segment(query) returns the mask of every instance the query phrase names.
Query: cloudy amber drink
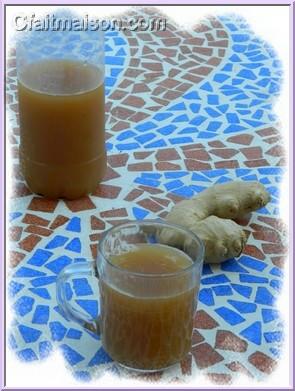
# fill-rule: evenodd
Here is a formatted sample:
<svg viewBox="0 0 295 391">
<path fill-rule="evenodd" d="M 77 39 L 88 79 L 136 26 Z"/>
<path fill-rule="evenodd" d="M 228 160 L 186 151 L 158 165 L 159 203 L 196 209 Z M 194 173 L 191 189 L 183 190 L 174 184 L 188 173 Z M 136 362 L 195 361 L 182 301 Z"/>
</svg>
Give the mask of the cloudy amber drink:
<svg viewBox="0 0 295 391">
<path fill-rule="evenodd" d="M 23 69 L 18 79 L 19 110 L 20 118 L 20 161 L 23 174 L 29 187 L 34 192 L 52 198 L 58 198 L 75 199 L 93 191 L 104 175 L 106 167 L 106 159 L 104 129 L 105 124 L 104 93 L 103 75 L 99 69 L 93 65 L 78 61 L 64 60 L 47 60 L 28 65 Z"/>
<path fill-rule="evenodd" d="M 177 276 L 172 283 L 169 277 L 160 284 L 154 286 L 149 282 L 142 282 L 128 281 L 125 285 L 125 289 L 119 290 L 114 286 L 105 282 L 101 282 L 101 329 L 103 346 L 114 360 L 130 368 L 154 370 L 165 368 L 178 362 L 185 357 L 190 350 L 197 288 L 189 283 L 190 279 L 187 274 Z M 191 259 L 183 252 L 174 248 L 163 245 L 140 244 L 133 250 L 111 258 L 111 262 L 127 272 L 146 274 L 168 274 L 180 272 L 192 265 Z M 133 296 L 128 288 L 132 288 L 137 293 Z"/>
</svg>

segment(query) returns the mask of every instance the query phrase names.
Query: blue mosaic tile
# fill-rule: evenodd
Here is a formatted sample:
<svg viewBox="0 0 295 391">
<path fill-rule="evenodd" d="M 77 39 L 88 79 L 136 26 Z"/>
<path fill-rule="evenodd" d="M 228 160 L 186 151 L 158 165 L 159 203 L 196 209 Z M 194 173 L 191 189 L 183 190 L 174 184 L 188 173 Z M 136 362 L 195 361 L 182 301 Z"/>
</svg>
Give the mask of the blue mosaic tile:
<svg viewBox="0 0 295 391">
<path fill-rule="evenodd" d="M 266 323 L 273 322 L 271 321 L 276 320 L 280 318 L 280 315 L 278 310 L 272 309 L 264 308 L 261 310 L 263 322 Z"/>
<path fill-rule="evenodd" d="M 261 345 L 262 335 L 262 329 L 261 322 L 257 321 L 251 325 L 242 331 L 241 331 L 240 335 L 247 339 L 249 341 L 257 345 Z"/>
<path fill-rule="evenodd" d="M 222 307 L 215 309 L 215 311 L 219 316 L 223 318 L 225 322 L 233 326 L 237 324 L 241 323 L 245 321 L 245 318 L 244 318 L 236 312 L 229 309 L 230 308 L 225 307 Z"/>
<path fill-rule="evenodd" d="M 77 380 L 85 382 L 89 382 L 91 379 L 91 374 L 90 376 L 89 372 L 85 371 L 75 371 L 74 374 L 74 376 Z"/>
<path fill-rule="evenodd" d="M 90 315 L 92 319 L 96 319 L 98 315 L 98 304 L 97 300 L 86 300 L 78 299 L 80 300 L 75 300 L 78 305 Z"/>
<path fill-rule="evenodd" d="M 260 304 L 266 305 L 273 306 L 275 302 L 275 297 L 271 294 L 267 288 L 263 287 L 258 287 L 257 290 L 255 299 L 255 303 Z"/>
<path fill-rule="evenodd" d="M 54 321 L 49 323 L 49 328 L 51 333 L 51 337 L 53 341 L 60 341 L 65 337 L 67 330 L 68 329 L 64 326 L 58 321 Z"/>
<path fill-rule="evenodd" d="M 219 285 L 217 286 L 212 288 L 216 296 L 229 296 L 233 294 L 232 290 L 230 286 L 231 285 Z"/>
<path fill-rule="evenodd" d="M 28 264 L 36 266 L 41 266 L 51 257 L 53 253 L 49 251 L 41 249 L 37 249 L 34 253 L 32 257 L 27 261 Z"/>
<path fill-rule="evenodd" d="M 51 298 L 51 297 L 47 289 L 45 288 L 29 288 L 30 291 L 40 297 L 44 299 L 46 299 L 50 300 Z"/>
<path fill-rule="evenodd" d="M 135 207 L 133 207 L 132 210 L 134 216 L 136 220 L 141 220 L 145 218 L 149 213 L 149 212 L 141 208 Z"/>
<path fill-rule="evenodd" d="M 42 333 L 41 331 L 24 325 L 19 325 L 18 328 L 21 335 L 25 342 L 28 343 L 36 342 L 38 340 Z"/>
<path fill-rule="evenodd" d="M 112 362 L 112 360 L 102 347 L 95 353 L 95 354 L 91 360 L 89 361 L 88 366 L 91 367 L 99 364 L 103 364 L 107 363 Z"/>
<path fill-rule="evenodd" d="M 65 248 L 66 249 L 73 252 L 80 253 L 81 251 L 81 242 L 79 238 L 74 238 L 69 242 Z"/>
<path fill-rule="evenodd" d="M 47 324 L 48 320 L 49 320 L 50 308 L 48 305 L 37 305 L 32 319 L 32 323 L 35 324 Z"/>
<path fill-rule="evenodd" d="M 83 359 L 84 361 L 84 356 L 83 356 L 75 350 L 73 349 L 69 346 L 65 344 L 62 344 L 60 347 L 62 351 L 64 357 L 68 363 L 72 366 L 73 366 L 82 361 Z"/>
<path fill-rule="evenodd" d="M 215 304 L 213 295 L 212 290 L 211 288 L 204 288 L 199 291 L 199 301 L 208 306 L 212 306 Z"/>
<path fill-rule="evenodd" d="M 274 331 L 272 332 L 266 332 L 263 334 L 264 338 L 267 343 L 280 342 L 283 340 L 283 333 L 280 331 Z"/>
<path fill-rule="evenodd" d="M 81 219 L 78 217 L 73 217 L 68 223 L 66 227 L 66 230 L 74 232 L 81 232 Z"/>
<path fill-rule="evenodd" d="M 25 285 L 21 283 L 19 283 L 15 281 L 11 280 L 8 285 L 8 292 L 10 297 L 13 297 L 25 287 Z"/>
<path fill-rule="evenodd" d="M 52 272 L 56 274 L 59 274 L 63 268 L 70 264 L 72 262 L 71 258 L 68 257 L 63 255 L 48 263 L 44 266 Z"/>
<path fill-rule="evenodd" d="M 55 276 L 44 276 L 46 277 L 41 277 L 32 279 L 30 282 L 34 287 L 38 287 L 51 284 L 56 282 L 57 277 Z"/>
<path fill-rule="evenodd" d="M 221 275 L 215 275 L 211 277 L 208 277 L 201 279 L 202 284 L 206 285 L 211 284 L 222 284 L 230 282 L 229 278 L 224 274 L 219 274 Z"/>
<path fill-rule="evenodd" d="M 60 235 L 56 235 L 46 246 L 45 248 L 50 249 L 55 249 L 55 248 L 63 246 L 69 239 L 67 237 Z"/>
<path fill-rule="evenodd" d="M 53 347 L 50 341 L 42 341 L 40 342 L 39 343 L 39 353 L 40 359 L 45 359 L 49 356 L 53 349 Z"/>
<path fill-rule="evenodd" d="M 66 336 L 66 337 L 71 339 L 75 339 L 79 340 L 82 336 L 82 331 L 76 329 L 70 328 L 67 333 Z"/>
<path fill-rule="evenodd" d="M 256 304 L 242 301 L 232 300 L 228 299 L 230 300 L 227 300 L 229 304 L 231 304 L 235 309 L 241 313 L 252 313 L 256 311 L 257 307 L 257 305 Z"/>
<path fill-rule="evenodd" d="M 73 284 L 73 288 L 77 296 L 85 296 L 93 294 L 93 291 L 87 279 L 85 278 L 77 278 L 72 280 Z"/>
<path fill-rule="evenodd" d="M 39 359 L 38 358 L 35 352 L 30 348 L 26 348 L 17 352 L 17 354 L 20 360 L 28 362 L 34 361 Z"/>
<path fill-rule="evenodd" d="M 22 316 L 20 317 L 24 316 L 30 312 L 31 312 L 35 302 L 35 299 L 31 297 L 27 296 L 22 296 L 14 303 L 13 308 L 17 315 Z"/>
<path fill-rule="evenodd" d="M 29 268 L 24 266 L 22 266 L 14 273 L 13 277 L 17 277 L 28 278 L 34 277 L 45 276 L 45 273 L 43 272 L 38 271 L 34 269 Z"/>
<path fill-rule="evenodd" d="M 234 290 L 242 296 L 246 298 L 248 298 L 250 297 L 252 292 L 252 288 L 248 286 L 244 285 L 243 285 L 232 283 L 231 285 Z"/>
</svg>

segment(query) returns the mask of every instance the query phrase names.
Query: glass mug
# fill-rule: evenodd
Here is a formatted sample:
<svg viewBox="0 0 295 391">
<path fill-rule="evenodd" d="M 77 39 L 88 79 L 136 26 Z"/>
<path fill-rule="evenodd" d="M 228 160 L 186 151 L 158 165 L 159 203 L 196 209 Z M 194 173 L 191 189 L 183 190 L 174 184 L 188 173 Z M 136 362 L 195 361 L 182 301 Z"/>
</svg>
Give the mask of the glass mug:
<svg viewBox="0 0 295 391">
<path fill-rule="evenodd" d="M 147 371 L 157 371 L 171 366 L 182 360 L 190 350 L 193 327 L 193 320 L 197 305 L 200 280 L 204 254 L 204 246 L 201 240 L 189 230 L 173 224 L 148 220 L 140 222 L 132 222 L 117 226 L 108 231 L 100 242 L 97 261 L 86 264 L 74 264 L 65 268 L 58 278 L 57 283 L 57 296 L 58 304 L 68 318 L 82 324 L 91 323 L 101 335 L 102 345 L 111 358 L 119 364 L 129 369 Z M 100 308 L 99 320 L 95 321 L 88 318 L 78 310 L 73 308 L 67 300 L 65 287 L 67 282 L 70 278 L 79 275 L 94 276 L 97 269 L 99 276 Z M 147 251 L 147 246 L 152 246 L 155 256 L 166 251 L 172 262 L 186 258 L 187 267 L 179 269 L 173 272 L 148 273 L 129 270 L 114 263 L 114 259 L 124 258 L 135 248 Z M 180 237 L 178 249 L 164 245 L 159 242 L 159 232 L 163 229 L 168 229 Z M 149 258 L 155 263 L 155 258 Z"/>
<path fill-rule="evenodd" d="M 25 179 L 30 189 L 34 192 L 50 198 L 58 198 L 75 199 L 93 191 L 106 172 L 105 130 L 104 64 L 104 36 L 102 31 L 90 31 L 48 30 L 42 31 L 18 32 L 16 48 L 20 131 L 20 166 Z M 66 12 L 58 15 L 62 21 L 75 16 Z"/>
</svg>

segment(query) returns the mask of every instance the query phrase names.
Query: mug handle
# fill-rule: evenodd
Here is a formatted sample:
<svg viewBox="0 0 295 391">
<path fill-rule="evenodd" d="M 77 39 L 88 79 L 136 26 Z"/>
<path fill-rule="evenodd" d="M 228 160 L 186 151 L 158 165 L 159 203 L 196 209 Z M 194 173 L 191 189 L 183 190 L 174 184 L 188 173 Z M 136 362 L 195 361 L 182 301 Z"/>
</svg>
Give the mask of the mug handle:
<svg viewBox="0 0 295 391">
<path fill-rule="evenodd" d="M 100 335 L 99 325 L 98 323 L 99 319 L 94 319 L 86 315 L 80 311 L 72 307 L 69 302 L 66 298 L 66 284 L 71 277 L 79 275 L 80 276 L 94 277 L 97 278 L 95 271 L 95 262 L 89 262 L 85 263 L 75 263 L 67 266 L 63 270 L 58 276 L 56 284 L 56 295 L 57 303 L 59 307 L 63 312 L 68 320 L 71 320 L 78 323 L 96 333 Z"/>
</svg>

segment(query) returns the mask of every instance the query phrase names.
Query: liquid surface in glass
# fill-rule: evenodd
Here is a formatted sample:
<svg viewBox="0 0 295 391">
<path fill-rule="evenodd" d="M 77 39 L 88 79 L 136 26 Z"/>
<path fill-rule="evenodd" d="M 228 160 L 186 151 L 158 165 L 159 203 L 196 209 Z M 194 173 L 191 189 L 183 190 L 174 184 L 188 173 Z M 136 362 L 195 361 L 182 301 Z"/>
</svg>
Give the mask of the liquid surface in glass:
<svg viewBox="0 0 295 391">
<path fill-rule="evenodd" d="M 131 295 L 128 286 L 129 282 L 125 285 L 126 289 L 120 290 L 104 281 L 101 281 L 101 309 L 102 341 L 106 350 L 114 360 L 130 368 L 153 370 L 165 368 L 181 360 L 190 351 L 193 319 L 196 303 L 196 285 L 191 283 L 191 279 L 182 273 L 177 277 L 160 279 L 156 286 L 152 284 L 151 280 L 139 281 L 136 287 L 136 294 Z M 185 269 L 192 265 L 191 259 L 181 251 L 165 245 L 147 244 L 139 244 L 131 251 L 111 258 L 112 263 L 126 270 L 139 273 L 174 273 Z"/>
<path fill-rule="evenodd" d="M 69 199 L 75 199 L 93 191 L 105 173 L 106 167 L 106 159 L 104 130 L 105 120 L 103 75 L 97 67 L 77 61 L 63 60 L 48 60 L 28 65 L 24 68 L 19 76 L 18 87 L 20 122 L 20 160 L 22 171 L 28 185 L 33 192 L 52 198 L 63 197 Z"/>
</svg>

